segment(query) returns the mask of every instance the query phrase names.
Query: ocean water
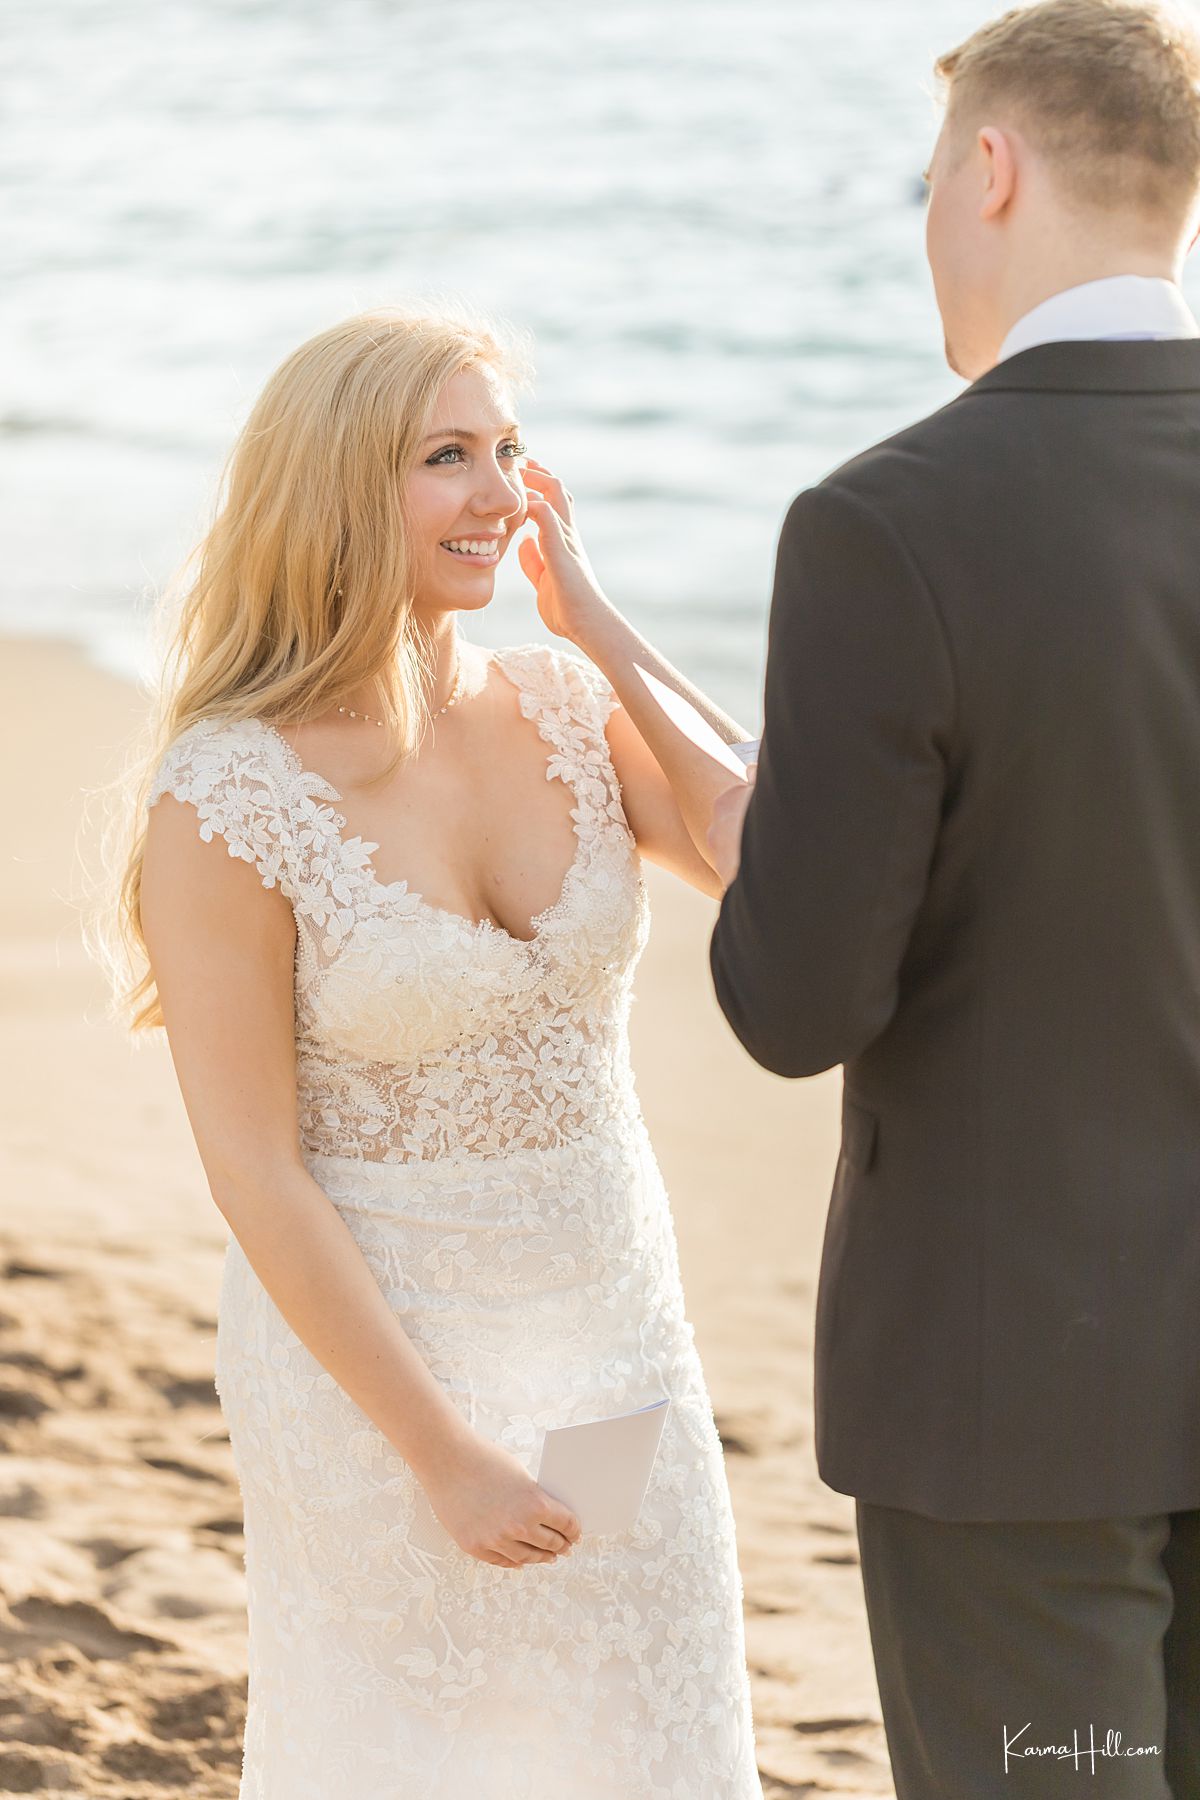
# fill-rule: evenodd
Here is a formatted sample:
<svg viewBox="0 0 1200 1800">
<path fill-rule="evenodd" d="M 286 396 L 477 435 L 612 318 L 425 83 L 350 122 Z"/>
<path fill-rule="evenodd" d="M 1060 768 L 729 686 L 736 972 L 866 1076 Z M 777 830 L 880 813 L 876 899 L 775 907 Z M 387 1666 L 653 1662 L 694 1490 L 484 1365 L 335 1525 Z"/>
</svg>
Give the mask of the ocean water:
<svg viewBox="0 0 1200 1800">
<path fill-rule="evenodd" d="M 357 309 L 450 293 L 533 332 L 538 379 L 521 406 L 526 441 L 573 489 L 583 538 L 609 595 L 666 654 L 752 728 L 757 726 L 775 533 L 791 495 L 851 453 L 950 398 L 962 385 L 946 368 L 924 253 L 920 176 L 938 127 L 930 64 L 988 14 L 975 0 L 628 0 L 532 7 L 434 0 L 7 0 L 0 138 L 0 542 L 0 626 L 73 635 L 109 666 L 140 673 L 150 667 L 146 617 L 154 594 L 204 526 L 225 452 L 266 374 L 302 338 Z M 510 556 L 492 605 L 467 628 L 474 640 L 496 645 L 542 634 L 529 586 Z"/>
</svg>

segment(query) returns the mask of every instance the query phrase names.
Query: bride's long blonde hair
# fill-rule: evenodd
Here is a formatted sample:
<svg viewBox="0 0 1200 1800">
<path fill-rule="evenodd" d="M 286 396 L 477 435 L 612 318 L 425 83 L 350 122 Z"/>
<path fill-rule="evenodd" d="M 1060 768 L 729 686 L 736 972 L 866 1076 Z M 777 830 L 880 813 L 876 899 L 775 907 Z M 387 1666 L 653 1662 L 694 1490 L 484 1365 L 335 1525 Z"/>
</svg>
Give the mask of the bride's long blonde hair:
<svg viewBox="0 0 1200 1800">
<path fill-rule="evenodd" d="M 235 443 L 225 469 L 215 519 L 161 604 L 156 637 L 167 642 L 149 716 L 121 774 L 99 793 L 106 803 L 99 879 L 91 884 L 84 940 L 110 979 L 111 1015 L 136 1033 L 163 1023 L 142 929 L 140 901 L 149 784 L 160 757 L 177 736 L 199 719 L 299 721 L 318 715 L 364 684 L 376 683 L 380 711 L 398 748 L 380 774 L 391 772 L 414 749 L 425 728 L 433 667 L 431 641 L 413 612 L 413 560 L 403 491 L 443 384 L 466 367 L 488 365 L 513 386 L 525 384 L 531 371 L 525 341 L 509 329 L 441 304 L 431 311 L 372 310 L 349 319 L 304 342 L 270 377 Z"/>
</svg>

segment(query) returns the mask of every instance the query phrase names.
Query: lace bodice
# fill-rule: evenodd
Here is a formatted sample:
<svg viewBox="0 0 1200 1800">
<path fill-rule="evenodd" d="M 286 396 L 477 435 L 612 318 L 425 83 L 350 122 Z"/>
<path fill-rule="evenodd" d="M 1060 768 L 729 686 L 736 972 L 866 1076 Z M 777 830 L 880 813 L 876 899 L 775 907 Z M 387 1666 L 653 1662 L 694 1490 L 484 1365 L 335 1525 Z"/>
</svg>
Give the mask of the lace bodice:
<svg viewBox="0 0 1200 1800">
<path fill-rule="evenodd" d="M 336 788 L 309 769 L 269 721 L 205 719 L 191 726 L 164 752 L 150 789 L 149 805 L 167 792 L 196 807 L 202 837 L 223 836 L 231 855 L 255 864 L 265 885 L 284 892 L 296 917 L 295 1002 L 299 1131 L 306 1151 L 378 1162 L 434 1161 L 451 1153 L 549 1149 L 636 1108 L 626 1034 L 633 973 L 649 932 L 648 896 L 603 728 L 618 698 L 594 666 L 552 644 L 530 643 L 491 653 L 549 747 L 545 778 L 563 780 L 574 793 L 575 853 L 557 901 L 536 917 L 529 940 L 429 904 L 403 880 L 381 883 L 370 863 L 375 843 L 347 835 Z"/>
</svg>

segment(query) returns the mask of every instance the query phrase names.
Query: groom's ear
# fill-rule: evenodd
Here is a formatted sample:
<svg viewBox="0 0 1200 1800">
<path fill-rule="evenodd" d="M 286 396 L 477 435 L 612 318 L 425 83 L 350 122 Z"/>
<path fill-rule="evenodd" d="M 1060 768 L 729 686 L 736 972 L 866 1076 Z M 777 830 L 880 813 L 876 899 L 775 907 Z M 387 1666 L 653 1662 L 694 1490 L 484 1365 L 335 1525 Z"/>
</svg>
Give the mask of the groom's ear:
<svg viewBox="0 0 1200 1800">
<path fill-rule="evenodd" d="M 983 162 L 985 189 L 979 215 L 982 221 L 990 221 L 999 218 L 1011 201 L 1016 189 L 1017 179 L 1016 159 L 1013 145 L 1008 134 L 996 127 L 982 127 L 977 134 L 977 148 Z"/>
</svg>

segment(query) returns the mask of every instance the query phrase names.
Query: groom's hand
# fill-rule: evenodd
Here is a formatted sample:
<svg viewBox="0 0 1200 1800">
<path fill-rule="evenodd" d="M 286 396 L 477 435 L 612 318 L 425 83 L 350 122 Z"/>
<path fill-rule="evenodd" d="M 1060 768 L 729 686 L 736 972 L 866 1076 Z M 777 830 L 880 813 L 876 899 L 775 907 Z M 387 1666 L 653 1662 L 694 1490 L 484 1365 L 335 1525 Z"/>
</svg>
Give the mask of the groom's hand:
<svg viewBox="0 0 1200 1800">
<path fill-rule="evenodd" d="M 727 889 L 738 872 L 743 825 L 753 789 L 757 765 L 750 764 L 745 782 L 735 782 L 718 794 L 713 806 L 711 821 L 706 837 L 713 865 Z"/>
</svg>

